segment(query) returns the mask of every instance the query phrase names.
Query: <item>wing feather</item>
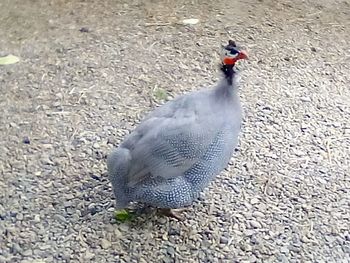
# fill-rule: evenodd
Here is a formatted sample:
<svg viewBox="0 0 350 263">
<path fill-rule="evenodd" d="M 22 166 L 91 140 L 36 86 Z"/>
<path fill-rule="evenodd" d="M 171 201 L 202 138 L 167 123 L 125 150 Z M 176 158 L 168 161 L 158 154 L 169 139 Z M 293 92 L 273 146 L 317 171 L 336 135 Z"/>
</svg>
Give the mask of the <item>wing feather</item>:
<svg viewBox="0 0 350 263">
<path fill-rule="evenodd" d="M 128 174 L 128 185 L 132 186 L 142 181 L 148 177 L 161 177 L 165 179 L 173 178 L 181 175 L 195 164 L 203 155 L 216 135 L 218 131 L 213 128 L 218 126 L 208 123 L 202 124 L 209 119 L 202 119 L 197 116 L 195 111 L 188 111 L 184 114 L 178 113 L 172 116 L 162 117 L 150 117 L 135 130 L 138 134 L 138 139 L 133 148 L 131 153 L 132 157 L 132 166 Z M 145 129 L 148 127 L 152 127 L 152 129 Z M 207 126 L 207 130 L 202 128 Z"/>
</svg>

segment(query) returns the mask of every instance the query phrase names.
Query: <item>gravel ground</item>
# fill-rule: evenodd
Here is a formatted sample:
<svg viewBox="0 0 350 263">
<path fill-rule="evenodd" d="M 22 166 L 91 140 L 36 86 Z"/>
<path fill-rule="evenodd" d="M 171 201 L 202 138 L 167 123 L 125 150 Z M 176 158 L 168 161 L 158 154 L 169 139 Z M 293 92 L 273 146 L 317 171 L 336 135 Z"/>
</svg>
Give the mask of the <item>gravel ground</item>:
<svg viewBox="0 0 350 263">
<path fill-rule="evenodd" d="M 348 1 L 282 1 L 262 0 L 237 1 L 219 0 L 205 4 L 201 1 L 165 1 L 59 0 L 39 1 L 1 0 L 0 5 L 0 55 L 11 53 L 20 57 L 21 61 L 14 65 L 0 67 L 0 108 L 2 112 L 0 119 L 0 262 L 326 262 L 350 262 L 350 123 L 350 5 Z M 142 116 L 164 100 L 188 91 L 213 84 L 218 78 L 218 49 L 229 38 L 235 39 L 249 51 L 250 60 L 241 64 L 242 75 L 240 92 L 245 113 L 243 130 L 239 145 L 231 164 L 185 214 L 186 220 L 182 222 L 160 216 L 152 212 L 127 223 L 116 223 L 113 217 L 114 198 L 106 174 L 106 156 L 135 125 Z M 180 25 L 183 18 L 200 18 L 200 23 L 193 26 Z"/>
</svg>

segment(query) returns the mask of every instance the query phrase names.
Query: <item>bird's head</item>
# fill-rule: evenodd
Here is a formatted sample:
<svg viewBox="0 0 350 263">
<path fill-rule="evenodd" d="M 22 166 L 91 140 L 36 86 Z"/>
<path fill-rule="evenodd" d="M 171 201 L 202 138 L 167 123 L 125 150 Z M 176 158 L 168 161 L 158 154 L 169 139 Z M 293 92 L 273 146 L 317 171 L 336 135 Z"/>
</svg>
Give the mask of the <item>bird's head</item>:
<svg viewBox="0 0 350 263">
<path fill-rule="evenodd" d="M 247 52 L 238 47 L 234 41 L 233 40 L 229 40 L 227 46 L 223 46 L 222 64 L 225 65 L 234 67 L 236 62 L 239 60 L 245 59 L 249 59 L 248 58 Z"/>
<path fill-rule="evenodd" d="M 230 85 L 232 84 L 232 80 L 235 73 L 235 72 L 234 68 L 237 61 L 240 60 L 244 59 L 248 59 L 248 57 L 247 52 L 238 47 L 237 46 L 235 42 L 233 40 L 229 40 L 227 46 L 223 46 L 222 58 L 221 65 L 221 70 L 224 74 L 227 80 Z"/>
</svg>

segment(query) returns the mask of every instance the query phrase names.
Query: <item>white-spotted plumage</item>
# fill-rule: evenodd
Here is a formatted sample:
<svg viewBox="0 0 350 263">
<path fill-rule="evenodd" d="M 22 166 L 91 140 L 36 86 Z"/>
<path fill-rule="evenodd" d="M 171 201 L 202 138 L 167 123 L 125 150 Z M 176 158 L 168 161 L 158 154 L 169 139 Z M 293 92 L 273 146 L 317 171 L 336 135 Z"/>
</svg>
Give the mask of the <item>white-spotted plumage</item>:
<svg viewBox="0 0 350 263">
<path fill-rule="evenodd" d="M 178 208 L 188 206 L 197 198 L 199 194 L 227 165 L 237 144 L 242 120 L 241 107 L 238 94 L 237 79 L 237 74 L 234 70 L 228 73 L 223 70 L 226 75 L 216 86 L 210 89 L 192 92 L 168 102 L 151 112 L 125 140 L 108 157 L 107 162 L 110 180 L 112 184 L 118 208 L 123 208 L 133 201 L 141 202 L 158 208 Z M 231 72 L 233 76 L 227 76 Z"/>
</svg>

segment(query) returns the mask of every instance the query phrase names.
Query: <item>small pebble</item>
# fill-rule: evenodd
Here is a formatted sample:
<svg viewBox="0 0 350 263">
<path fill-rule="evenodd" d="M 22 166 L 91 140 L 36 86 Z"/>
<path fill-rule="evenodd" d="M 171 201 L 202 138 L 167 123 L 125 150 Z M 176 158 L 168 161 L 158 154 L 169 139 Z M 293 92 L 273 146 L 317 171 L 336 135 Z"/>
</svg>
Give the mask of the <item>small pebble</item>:
<svg viewBox="0 0 350 263">
<path fill-rule="evenodd" d="M 250 245 L 246 243 L 242 243 L 241 242 L 240 247 L 243 251 L 248 252 L 252 250 L 252 249 L 251 245 Z"/>
<path fill-rule="evenodd" d="M 264 218 L 265 216 L 265 214 L 259 211 L 254 211 L 252 215 L 254 217 Z"/>
<path fill-rule="evenodd" d="M 289 254 L 289 249 L 288 248 L 284 246 L 285 247 L 281 247 L 280 251 L 283 253 L 287 254 L 288 252 Z"/>
<path fill-rule="evenodd" d="M 90 260 L 95 257 L 95 254 L 92 253 L 88 250 L 87 250 L 84 255 L 84 257 L 86 260 Z"/>
<path fill-rule="evenodd" d="M 100 148 L 100 144 L 96 142 L 96 143 L 93 144 L 93 148 L 98 149 Z"/>
<path fill-rule="evenodd" d="M 25 144 L 30 144 L 30 140 L 29 137 L 25 136 L 25 138 L 24 136 L 22 142 Z"/>
<path fill-rule="evenodd" d="M 16 216 L 16 219 L 20 221 L 24 219 L 24 217 L 22 213 L 18 213 Z"/>
<path fill-rule="evenodd" d="M 254 263 L 257 262 L 258 259 L 257 258 L 255 255 L 251 255 L 253 256 L 250 256 L 248 260 L 250 263 Z"/>
<path fill-rule="evenodd" d="M 248 229 L 244 231 L 244 234 L 249 237 L 250 236 L 254 235 L 256 232 L 257 231 L 250 229 Z"/>
<path fill-rule="evenodd" d="M 53 217 L 54 219 L 60 221 L 62 223 L 67 223 L 67 221 L 65 217 L 59 214 L 55 214 Z"/>
<path fill-rule="evenodd" d="M 251 204 L 254 205 L 259 203 L 260 201 L 260 200 L 256 198 L 252 198 L 250 201 Z"/>
<path fill-rule="evenodd" d="M 101 242 L 101 246 L 103 249 L 107 249 L 112 246 L 111 242 L 105 239 L 102 239 Z"/>
<path fill-rule="evenodd" d="M 40 221 L 40 215 L 35 215 L 34 218 L 34 222 L 39 223 Z"/>
<path fill-rule="evenodd" d="M 78 30 L 83 33 L 87 33 L 90 32 L 90 29 L 86 27 L 83 27 Z"/>
<path fill-rule="evenodd" d="M 303 102 L 311 102 L 311 98 L 309 97 L 302 97 L 299 99 Z"/>
<path fill-rule="evenodd" d="M 260 224 L 258 221 L 252 220 L 251 219 L 250 224 L 253 228 L 262 228 L 261 222 Z"/>
<path fill-rule="evenodd" d="M 22 251 L 22 249 L 19 244 L 15 243 L 12 245 L 12 250 L 14 254 L 21 253 Z"/>
<path fill-rule="evenodd" d="M 220 239 L 220 243 L 223 244 L 228 244 L 229 243 L 229 239 L 227 237 L 221 236 Z"/>
</svg>

